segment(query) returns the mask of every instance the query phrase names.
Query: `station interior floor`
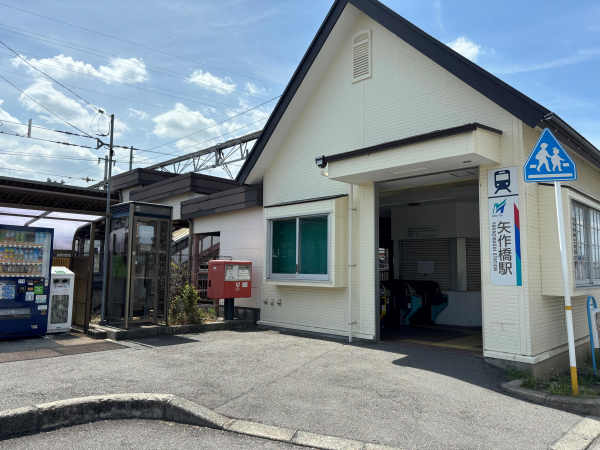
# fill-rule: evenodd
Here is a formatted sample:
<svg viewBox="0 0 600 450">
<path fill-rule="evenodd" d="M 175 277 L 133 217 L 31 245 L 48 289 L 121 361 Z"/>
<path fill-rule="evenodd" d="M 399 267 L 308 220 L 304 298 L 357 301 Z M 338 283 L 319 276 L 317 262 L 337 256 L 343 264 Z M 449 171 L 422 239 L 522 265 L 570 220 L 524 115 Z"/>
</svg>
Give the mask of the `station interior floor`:
<svg viewBox="0 0 600 450">
<path fill-rule="evenodd" d="M 442 351 L 450 351 L 482 357 L 483 353 L 482 331 L 481 327 L 459 327 L 435 325 L 430 326 L 422 325 L 406 326 L 398 327 L 389 331 L 382 331 L 381 338 L 381 343 L 396 344 L 405 344 L 428 347 L 432 347 Z"/>
</svg>

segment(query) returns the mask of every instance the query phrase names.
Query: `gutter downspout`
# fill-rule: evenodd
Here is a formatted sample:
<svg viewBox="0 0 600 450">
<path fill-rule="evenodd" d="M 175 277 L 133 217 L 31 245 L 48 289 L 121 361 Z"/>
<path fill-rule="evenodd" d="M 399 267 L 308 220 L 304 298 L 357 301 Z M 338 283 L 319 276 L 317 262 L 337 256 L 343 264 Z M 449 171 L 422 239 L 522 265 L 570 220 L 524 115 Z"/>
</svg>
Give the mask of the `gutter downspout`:
<svg viewBox="0 0 600 450">
<path fill-rule="evenodd" d="M 352 270 L 352 259 L 353 217 L 353 184 L 349 184 L 349 223 L 348 230 L 349 228 L 348 247 L 348 315 L 349 333 L 348 337 L 351 344 L 352 340 Z"/>
<path fill-rule="evenodd" d="M 192 277 L 193 259 L 195 258 L 194 249 L 194 238 L 193 240 L 194 232 L 194 223 L 193 219 L 188 219 L 188 229 L 189 227 L 188 236 L 188 281 L 187 279 L 188 284 L 192 284 Z"/>
</svg>

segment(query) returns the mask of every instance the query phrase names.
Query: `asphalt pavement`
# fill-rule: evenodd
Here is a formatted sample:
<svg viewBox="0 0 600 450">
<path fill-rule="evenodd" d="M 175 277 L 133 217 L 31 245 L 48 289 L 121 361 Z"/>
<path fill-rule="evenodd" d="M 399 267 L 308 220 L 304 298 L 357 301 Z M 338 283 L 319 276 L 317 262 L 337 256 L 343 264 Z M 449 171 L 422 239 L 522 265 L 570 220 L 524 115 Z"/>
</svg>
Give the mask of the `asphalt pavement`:
<svg viewBox="0 0 600 450">
<path fill-rule="evenodd" d="M 580 416 L 515 399 L 499 392 L 504 373 L 478 357 L 404 345 L 364 344 L 349 345 L 341 341 L 320 339 L 262 331 L 243 330 L 213 332 L 195 335 L 157 337 L 124 343 L 125 349 L 0 364 L 0 410 L 82 396 L 123 393 L 161 393 L 178 395 L 235 418 L 409 449 L 476 448 L 546 449 L 580 420 Z"/>
<path fill-rule="evenodd" d="M 278 450 L 297 450 L 306 448 L 284 443 L 271 441 L 213 429 L 156 421 L 129 420 L 125 421 L 105 421 L 66 428 L 0 442 L 2 450 L 61 450 L 78 448 L 87 450 L 138 449 L 168 450 L 189 448 L 190 449 L 213 449 L 250 450 L 255 449 Z"/>
</svg>

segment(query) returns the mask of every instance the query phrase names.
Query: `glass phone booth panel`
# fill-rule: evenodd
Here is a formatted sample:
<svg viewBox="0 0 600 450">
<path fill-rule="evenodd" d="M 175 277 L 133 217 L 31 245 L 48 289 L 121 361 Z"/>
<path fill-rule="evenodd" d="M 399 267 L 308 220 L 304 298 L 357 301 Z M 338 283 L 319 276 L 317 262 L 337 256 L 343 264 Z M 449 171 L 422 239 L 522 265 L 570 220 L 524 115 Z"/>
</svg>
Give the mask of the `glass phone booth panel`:
<svg viewBox="0 0 600 450">
<path fill-rule="evenodd" d="M 130 314 L 131 320 L 135 323 L 148 322 L 152 322 L 156 321 L 157 299 L 156 285 L 157 271 L 157 263 L 158 231 L 159 221 L 139 218 L 136 218 L 135 223 L 136 230 L 132 258 L 133 264 L 132 269 L 133 273 L 130 300 Z"/>
<path fill-rule="evenodd" d="M 129 202 L 111 207 L 113 214 L 111 222 L 110 276 L 109 296 L 106 317 L 109 321 L 119 321 L 125 329 L 135 324 L 166 322 L 168 318 L 168 288 L 170 272 L 168 262 L 171 244 L 172 208 L 168 206 L 136 202 Z"/>
</svg>

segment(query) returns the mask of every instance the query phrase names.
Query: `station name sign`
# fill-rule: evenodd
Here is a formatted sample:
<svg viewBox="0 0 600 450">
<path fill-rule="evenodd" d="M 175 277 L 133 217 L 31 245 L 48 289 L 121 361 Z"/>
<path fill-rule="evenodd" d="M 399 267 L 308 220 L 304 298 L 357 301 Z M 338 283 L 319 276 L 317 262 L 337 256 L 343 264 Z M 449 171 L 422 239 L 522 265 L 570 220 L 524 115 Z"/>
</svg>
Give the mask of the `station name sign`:
<svg viewBox="0 0 600 450">
<path fill-rule="evenodd" d="M 520 232 L 518 182 L 518 171 L 516 166 L 505 168 L 488 170 L 488 197 L 490 245 L 491 285 L 522 286 Z"/>
</svg>

